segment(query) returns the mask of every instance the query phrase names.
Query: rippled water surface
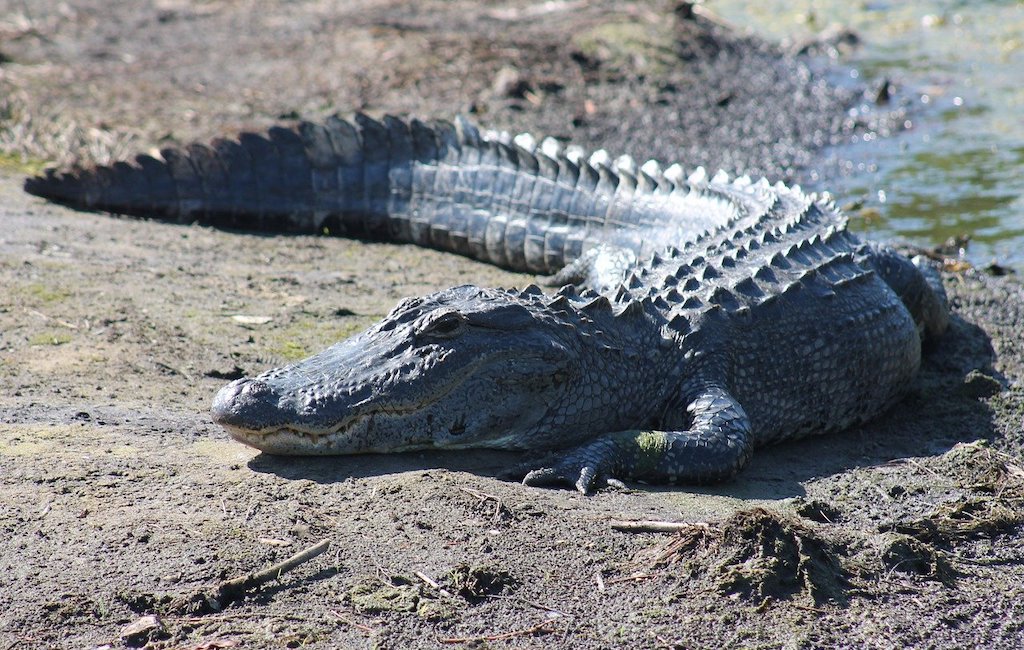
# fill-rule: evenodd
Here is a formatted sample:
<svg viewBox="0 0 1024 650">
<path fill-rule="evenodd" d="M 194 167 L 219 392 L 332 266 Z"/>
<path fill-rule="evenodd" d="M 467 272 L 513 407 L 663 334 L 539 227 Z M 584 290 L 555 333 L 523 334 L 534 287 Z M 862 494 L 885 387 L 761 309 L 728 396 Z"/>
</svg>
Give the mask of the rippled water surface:
<svg viewBox="0 0 1024 650">
<path fill-rule="evenodd" d="M 954 236 L 970 235 L 967 258 L 978 265 L 994 260 L 1024 271 L 1024 4 L 1021 0 L 985 1 L 922 0 L 918 1 L 769 0 L 755 3 L 732 0 L 709 0 L 704 6 L 728 22 L 775 40 L 800 40 L 837 23 L 852 29 L 863 41 L 857 48 L 840 56 L 840 61 L 856 70 L 850 73 L 874 88 L 887 78 L 897 84 L 897 101 L 908 102 L 910 129 L 899 136 L 852 143 L 840 154 L 853 161 L 851 172 L 829 180 L 827 186 L 840 203 L 864 206 L 850 211 L 856 228 L 876 233 L 879 238 L 897 237 L 934 245 Z"/>
</svg>

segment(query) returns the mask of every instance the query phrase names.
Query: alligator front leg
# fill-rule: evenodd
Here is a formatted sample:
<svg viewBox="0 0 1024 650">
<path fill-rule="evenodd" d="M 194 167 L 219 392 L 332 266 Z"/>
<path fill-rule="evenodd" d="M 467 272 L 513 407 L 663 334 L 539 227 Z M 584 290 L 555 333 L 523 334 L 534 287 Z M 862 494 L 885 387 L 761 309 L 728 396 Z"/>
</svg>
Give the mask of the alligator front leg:
<svg viewBox="0 0 1024 650">
<path fill-rule="evenodd" d="M 646 430 L 628 430 L 604 434 L 592 441 L 569 451 L 550 466 L 527 472 L 523 484 L 535 486 L 568 485 L 585 494 L 595 488 L 617 483 L 622 479 L 637 479 L 652 483 L 677 484 L 709 483 L 732 477 L 749 462 L 753 450 L 749 420 L 742 408 L 725 390 L 716 387 L 705 390 L 686 407 L 691 421 L 689 429 L 680 431 Z"/>
</svg>

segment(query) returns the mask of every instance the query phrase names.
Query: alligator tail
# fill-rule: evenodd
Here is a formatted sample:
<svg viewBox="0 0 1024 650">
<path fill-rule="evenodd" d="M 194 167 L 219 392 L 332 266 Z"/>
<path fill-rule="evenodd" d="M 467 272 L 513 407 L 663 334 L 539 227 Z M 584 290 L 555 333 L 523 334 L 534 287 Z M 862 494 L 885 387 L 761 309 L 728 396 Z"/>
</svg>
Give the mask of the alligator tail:
<svg viewBox="0 0 1024 650">
<path fill-rule="evenodd" d="M 298 233 L 325 233 L 387 237 L 388 215 L 404 209 L 394 203 L 408 197 L 410 163 L 414 156 L 437 157 L 437 128 L 386 117 L 382 123 L 359 113 L 352 123 L 333 116 L 321 124 L 302 122 L 293 127 L 272 127 L 266 134 L 242 133 L 235 139 L 217 139 L 210 143 L 161 150 L 161 159 L 139 154 L 133 162 L 118 162 L 108 166 L 77 167 L 60 173 L 49 169 L 44 175 L 25 180 L 26 192 L 76 208 L 98 210 L 182 223 L 196 222 L 220 227 Z M 426 132 L 431 137 L 416 139 L 413 131 Z"/>
<path fill-rule="evenodd" d="M 727 177 L 688 182 L 655 164 L 637 168 L 631 159 L 614 162 L 602 151 L 586 159 L 579 150 L 571 153 L 553 141 L 503 135 L 484 135 L 466 120 L 423 122 L 388 116 L 379 121 L 358 113 L 351 122 L 334 116 L 321 123 L 301 122 L 291 127 L 274 127 L 264 134 L 242 133 L 236 138 L 161 150 L 161 158 L 140 154 L 133 161 L 52 171 L 25 181 L 26 192 L 72 207 L 239 230 L 336 235 L 412 243 L 465 255 L 509 269 L 537 273 L 554 273 L 594 244 L 606 241 L 609 224 L 616 226 L 612 244 L 640 254 L 655 245 L 645 234 L 671 228 L 682 242 L 731 219 L 739 198 L 760 201 L 760 193 L 730 184 Z M 696 187 L 707 197 L 697 202 L 691 193 Z M 757 214 L 761 203 L 749 209 Z"/>
</svg>

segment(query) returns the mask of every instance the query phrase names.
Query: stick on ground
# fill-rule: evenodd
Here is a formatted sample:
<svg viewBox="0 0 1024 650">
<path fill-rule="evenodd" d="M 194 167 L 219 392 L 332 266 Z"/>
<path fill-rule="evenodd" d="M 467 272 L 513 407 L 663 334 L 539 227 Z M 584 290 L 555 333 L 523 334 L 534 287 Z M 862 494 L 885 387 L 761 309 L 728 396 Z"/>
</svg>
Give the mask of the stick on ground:
<svg viewBox="0 0 1024 650">
<path fill-rule="evenodd" d="M 690 522 L 650 521 L 634 521 L 612 520 L 610 523 L 612 529 L 624 532 L 640 533 L 645 532 L 665 533 L 678 532 L 692 528 L 697 524 Z"/>
<path fill-rule="evenodd" d="M 269 566 L 257 572 L 248 574 L 224 581 L 218 584 L 211 594 L 211 599 L 223 608 L 249 591 L 259 587 L 278 578 L 287 572 L 325 552 L 330 547 L 330 540 L 326 539 L 282 561 Z"/>
</svg>

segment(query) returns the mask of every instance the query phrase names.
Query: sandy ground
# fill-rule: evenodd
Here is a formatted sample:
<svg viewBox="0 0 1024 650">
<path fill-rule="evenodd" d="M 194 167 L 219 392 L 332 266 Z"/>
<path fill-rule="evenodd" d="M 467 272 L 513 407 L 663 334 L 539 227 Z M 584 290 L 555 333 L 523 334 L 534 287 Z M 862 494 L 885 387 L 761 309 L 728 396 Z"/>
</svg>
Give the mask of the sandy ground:
<svg viewBox="0 0 1024 650">
<path fill-rule="evenodd" d="M 796 180 L 822 160 L 821 147 L 853 129 L 879 129 L 899 121 L 898 105 L 856 124 L 844 108 L 860 100 L 860 89 L 837 89 L 773 48 L 657 3 L 423 3 L 411 11 L 403 3 L 243 1 L 121 3 L 0 2 L 0 140 L 7 152 L 0 187 L 0 648 L 152 648 L 515 647 L 1018 647 L 1024 643 L 1024 490 L 1020 323 L 1024 321 L 1024 291 L 1018 281 L 968 271 L 946 277 L 956 311 L 952 330 L 929 355 L 910 396 L 892 413 L 861 429 L 761 450 L 739 480 L 702 490 L 641 486 L 584 497 L 568 491 L 527 488 L 495 478 L 519 457 L 490 452 L 309 459 L 268 458 L 231 441 L 206 415 L 212 396 L 228 379 L 302 357 L 377 320 L 401 298 L 460 283 L 520 286 L 531 279 L 433 251 L 331 238 L 262 236 L 77 213 L 22 194 L 23 176 L 41 162 L 105 157 L 292 119 L 360 109 L 445 117 L 463 111 L 492 126 L 571 136 L 583 144 Z M 271 565 L 326 539 L 327 552 L 245 593 L 232 593 L 224 583 Z M 628 532 L 616 521 L 686 521 L 677 532 Z"/>
</svg>

